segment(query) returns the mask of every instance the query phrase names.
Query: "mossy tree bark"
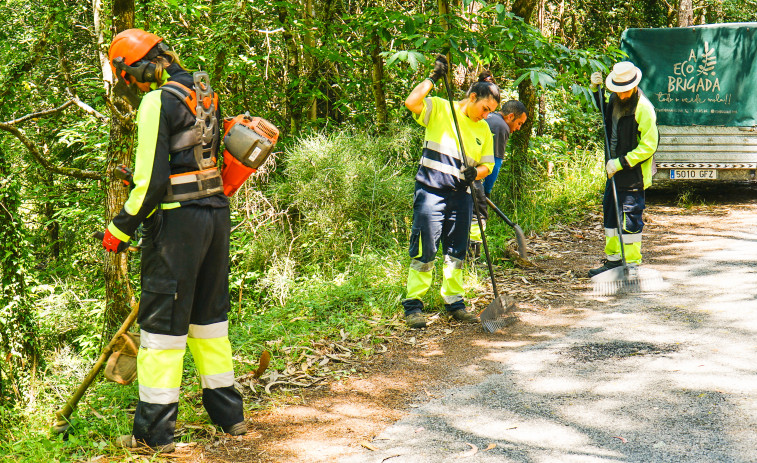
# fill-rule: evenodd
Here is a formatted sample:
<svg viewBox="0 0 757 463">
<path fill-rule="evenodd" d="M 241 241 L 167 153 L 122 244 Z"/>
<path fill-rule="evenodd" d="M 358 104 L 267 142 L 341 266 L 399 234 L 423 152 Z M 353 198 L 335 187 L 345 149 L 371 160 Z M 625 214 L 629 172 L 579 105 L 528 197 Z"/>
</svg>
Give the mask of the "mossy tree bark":
<svg viewBox="0 0 757 463">
<path fill-rule="evenodd" d="M 131 119 L 124 120 L 122 115 L 131 113 L 137 108 L 132 108 L 128 102 L 112 93 L 111 97 L 113 104 L 110 120 L 110 138 L 107 158 L 105 220 L 106 225 L 120 211 L 128 196 L 128 191 L 120 180 L 115 179 L 110 173 L 113 167 L 122 164 L 129 166 L 131 163 L 134 138 L 134 126 Z M 133 295 L 128 278 L 128 252 L 118 253 L 104 253 L 104 269 L 106 296 L 106 336 L 117 328 L 129 313 Z M 113 5 L 113 36 L 122 31 L 134 27 L 134 17 L 135 9 L 134 0 L 114 0 Z"/>
</svg>

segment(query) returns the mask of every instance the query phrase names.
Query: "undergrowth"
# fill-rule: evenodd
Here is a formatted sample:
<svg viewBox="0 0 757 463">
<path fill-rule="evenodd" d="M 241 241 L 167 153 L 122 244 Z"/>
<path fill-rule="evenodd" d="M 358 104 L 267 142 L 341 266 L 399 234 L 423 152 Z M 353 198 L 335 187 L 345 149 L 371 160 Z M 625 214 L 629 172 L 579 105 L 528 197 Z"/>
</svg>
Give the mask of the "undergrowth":
<svg viewBox="0 0 757 463">
<path fill-rule="evenodd" d="M 310 346 L 324 339 L 366 340 L 358 354 L 370 356 L 378 337 L 389 335 L 396 326 L 381 323 L 400 316 L 408 266 L 407 243 L 412 217 L 412 192 L 423 133 L 418 127 L 397 126 L 380 136 L 346 130 L 330 134 L 312 133 L 286 148 L 263 174 L 249 181 L 232 200 L 232 221 L 230 338 L 235 352 L 235 375 L 253 372 L 263 349 L 273 353 L 272 369 L 282 369 L 291 359 L 292 346 Z M 86 375 L 101 345 L 102 285 L 98 271 L 68 279 L 53 279 L 33 290 L 47 349 L 45 368 L 35 379 L 24 405 L 0 406 L 0 461 L 84 461 L 106 454 L 109 461 L 129 461 L 127 454 L 108 445 L 117 435 L 129 433 L 138 395 L 136 384 L 121 386 L 101 381 L 92 385 L 72 416 L 71 434 L 64 440 L 61 436 L 49 437 L 54 414 Z M 522 185 L 528 192 L 517 204 L 507 200 L 495 186 L 493 200 L 527 232 L 538 231 L 580 218 L 587 204 L 596 204 L 602 181 L 596 146 L 585 142 L 582 148 L 544 136 L 533 140 L 533 163 Z M 204 411 L 191 356 L 186 354 L 179 422 L 197 425 L 184 428 L 180 441 L 207 438 L 208 419 Z M 491 213 L 487 234 L 495 260 L 503 265 L 502 251 L 514 233 Z M 481 290 L 489 279 L 484 269 L 466 267 L 466 298 Z M 429 310 L 440 310 L 443 305 L 439 292 L 442 260 L 437 258 L 434 285 L 424 298 Z M 255 401 L 246 402 L 248 410 L 261 405 Z M 56 268 L 56 276 L 67 270 Z"/>
</svg>

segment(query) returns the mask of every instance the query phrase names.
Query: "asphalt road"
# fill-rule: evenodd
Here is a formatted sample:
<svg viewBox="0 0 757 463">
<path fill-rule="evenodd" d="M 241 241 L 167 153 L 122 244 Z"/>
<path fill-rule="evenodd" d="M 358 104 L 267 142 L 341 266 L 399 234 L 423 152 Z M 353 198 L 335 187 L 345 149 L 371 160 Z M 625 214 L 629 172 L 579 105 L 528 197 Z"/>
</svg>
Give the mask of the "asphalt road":
<svg viewBox="0 0 757 463">
<path fill-rule="evenodd" d="M 667 288 L 657 293 L 620 297 L 597 298 L 588 293 L 574 301 L 574 309 L 586 314 L 565 333 L 512 351 L 498 359 L 502 371 L 475 385 L 438 391 L 434 398 L 420 397 L 407 417 L 386 429 L 371 442 L 374 450 L 362 448 L 337 460 L 343 463 L 528 462 L 757 462 L 757 266 L 757 205 L 752 198 L 745 204 L 723 204 L 683 208 L 658 205 L 650 216 L 652 232 L 646 235 L 645 245 L 656 253 L 647 265 L 661 272 Z"/>
</svg>

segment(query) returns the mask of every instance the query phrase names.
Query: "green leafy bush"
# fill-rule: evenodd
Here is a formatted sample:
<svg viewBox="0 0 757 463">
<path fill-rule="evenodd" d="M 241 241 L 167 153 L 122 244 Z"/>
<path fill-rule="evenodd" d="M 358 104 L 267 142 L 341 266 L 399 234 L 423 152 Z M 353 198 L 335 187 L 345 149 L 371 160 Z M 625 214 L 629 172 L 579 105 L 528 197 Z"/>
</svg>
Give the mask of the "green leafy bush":
<svg viewBox="0 0 757 463">
<path fill-rule="evenodd" d="M 272 304 L 285 305 L 294 289 L 308 279 L 314 278 L 327 282 L 340 278 L 349 279 L 355 256 L 391 254 L 405 247 L 410 223 L 414 172 L 421 143 L 419 136 L 423 133 L 413 127 L 397 127 L 382 135 L 372 135 L 345 130 L 326 135 L 319 133 L 308 134 L 286 149 L 281 161 L 286 167 L 266 185 L 256 185 L 261 189 L 235 204 L 234 219 L 240 223 L 232 239 L 232 287 L 239 302 L 239 291 L 243 291 L 256 306 Z"/>
<path fill-rule="evenodd" d="M 301 139 L 287 154 L 287 166 L 278 192 L 296 219 L 294 223 L 303 262 L 342 261 L 347 256 L 361 253 L 368 249 L 386 247 L 405 239 L 406 229 L 403 222 L 410 208 L 413 177 L 407 164 L 408 153 L 419 153 L 420 142 L 416 139 L 418 131 L 405 128 L 384 136 L 371 136 L 361 133 L 338 132 L 330 135 L 316 134 Z"/>
</svg>

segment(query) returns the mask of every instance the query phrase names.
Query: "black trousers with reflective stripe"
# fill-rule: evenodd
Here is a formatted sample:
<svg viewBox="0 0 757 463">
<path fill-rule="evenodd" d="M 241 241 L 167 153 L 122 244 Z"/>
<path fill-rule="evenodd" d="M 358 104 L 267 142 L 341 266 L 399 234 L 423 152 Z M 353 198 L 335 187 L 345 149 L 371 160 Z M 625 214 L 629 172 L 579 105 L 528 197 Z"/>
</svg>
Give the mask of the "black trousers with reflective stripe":
<svg viewBox="0 0 757 463">
<path fill-rule="evenodd" d="M 190 206 L 158 211 L 144 223 L 142 259 L 142 290 L 138 322 L 142 330 L 159 335 L 184 336 L 188 334 L 190 324 L 205 325 L 226 321 L 230 305 L 228 289 L 230 220 L 228 207 L 220 208 Z M 153 447 L 173 442 L 178 403 L 162 404 L 139 401 L 134 418 L 133 436 Z M 212 421 L 221 426 L 229 426 L 244 420 L 241 396 L 234 386 L 203 390 L 203 403 Z"/>
</svg>

